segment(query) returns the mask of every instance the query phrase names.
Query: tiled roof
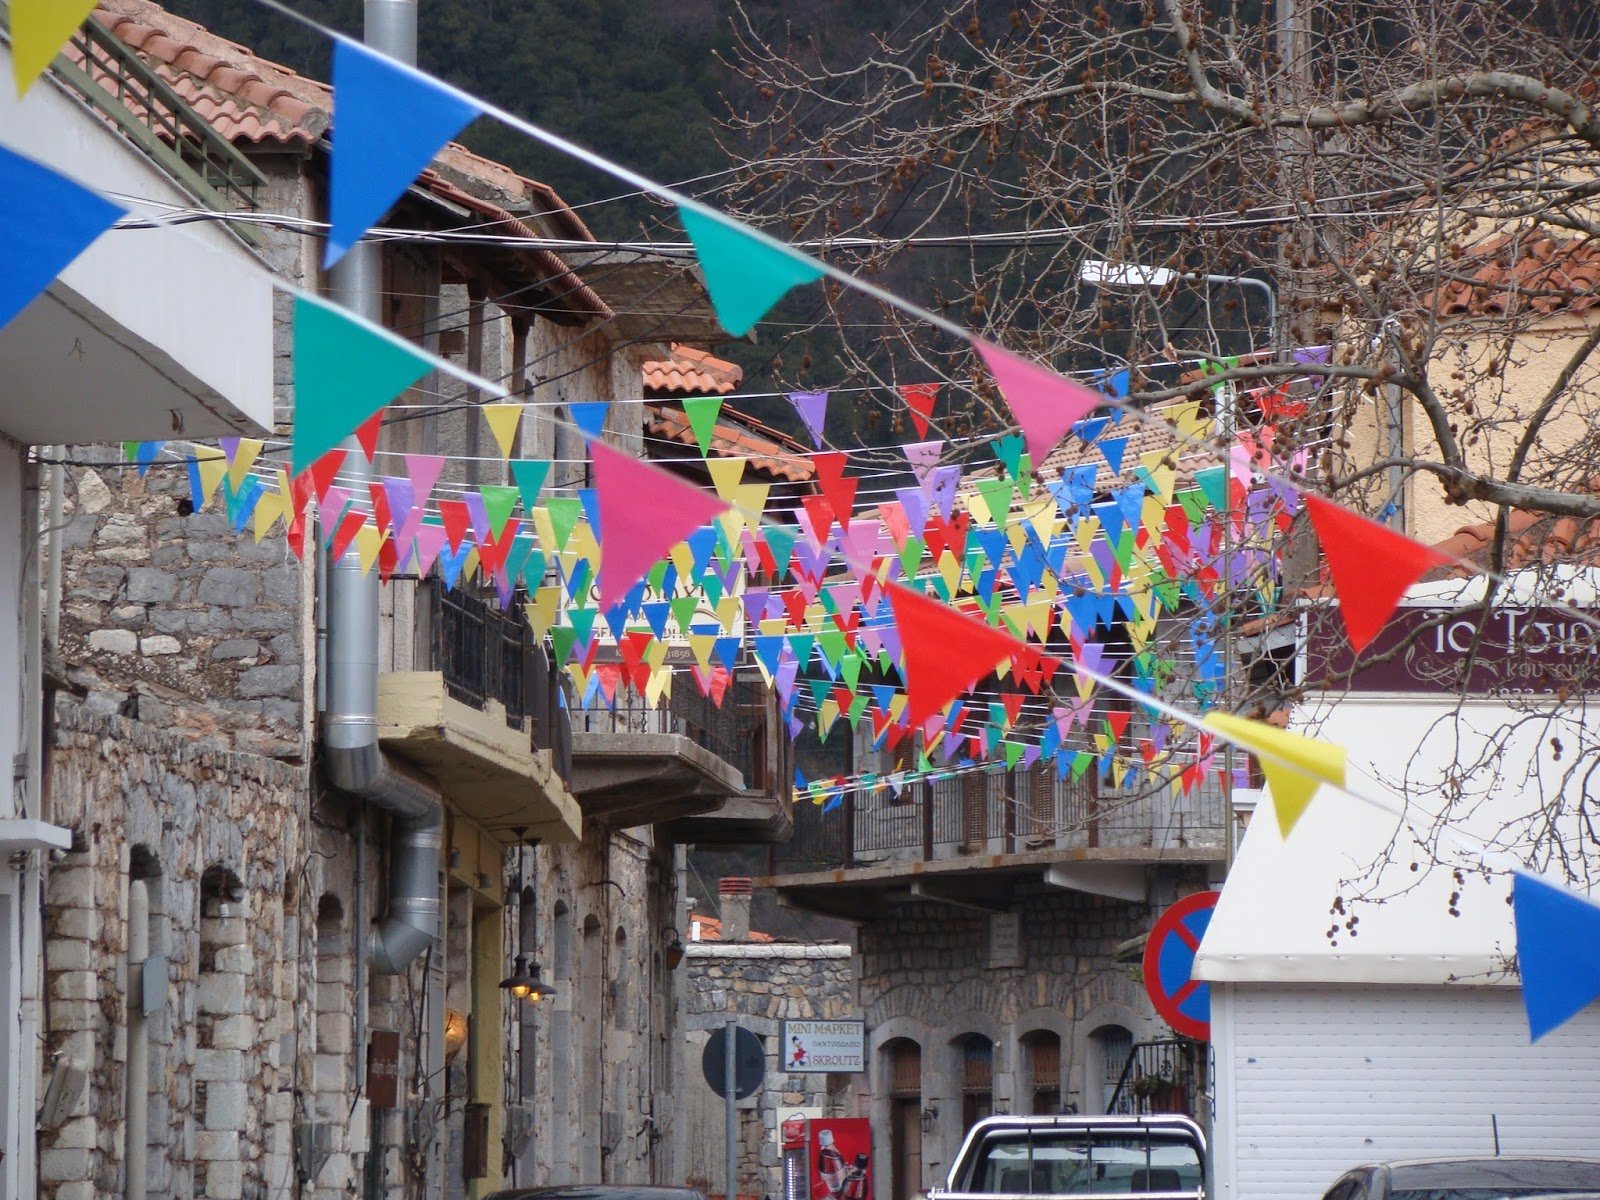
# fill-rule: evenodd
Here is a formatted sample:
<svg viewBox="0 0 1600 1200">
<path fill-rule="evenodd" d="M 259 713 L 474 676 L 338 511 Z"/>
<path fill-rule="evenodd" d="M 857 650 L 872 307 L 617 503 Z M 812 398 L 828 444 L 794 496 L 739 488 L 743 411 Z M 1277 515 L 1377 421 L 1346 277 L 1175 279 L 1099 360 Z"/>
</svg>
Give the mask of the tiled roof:
<svg viewBox="0 0 1600 1200">
<path fill-rule="evenodd" d="M 642 366 L 644 386 L 648 394 L 670 396 L 726 395 L 736 390 L 743 379 L 742 367 L 715 357 L 708 352 L 678 343 L 672 343 L 666 360 L 647 361 Z"/>
<path fill-rule="evenodd" d="M 1514 508 L 1508 515 L 1509 544 L 1503 569 L 1514 570 L 1542 563 L 1600 564 L 1600 520 L 1559 517 Z M 1488 569 L 1495 528 L 1495 522 L 1484 522 L 1459 528 L 1452 536 L 1432 547 L 1448 556 Z M 1469 574 L 1467 567 L 1453 563 L 1436 569 L 1424 578 L 1448 578 Z M 1588 492 L 1600 494 L 1600 476 L 1589 480 Z"/>
<path fill-rule="evenodd" d="M 690 941 L 711 942 L 722 941 L 722 923 L 716 918 L 698 913 L 689 913 Z M 774 943 L 774 936 L 762 932 L 751 930 L 746 940 L 755 943 Z"/>
<path fill-rule="evenodd" d="M 223 136 L 238 142 L 311 145 L 329 126 L 332 89 L 267 60 L 147 0 L 102 0 L 91 14 L 113 35 L 136 52 L 203 118 Z"/>
<path fill-rule="evenodd" d="M 814 478 L 815 470 L 812 460 L 797 442 L 746 415 L 724 407 L 713 433 L 710 449 L 713 455 L 748 459 L 752 468 L 780 480 L 795 482 L 808 482 Z M 644 407 L 647 437 L 664 439 L 698 449 L 698 442 L 686 416 L 680 408 L 646 403 Z"/>
<path fill-rule="evenodd" d="M 241 143 L 312 146 L 329 128 L 332 111 L 332 87 L 269 60 L 147 0 L 101 0 L 92 14 L 109 32 L 140 55 L 220 135 Z M 500 208 L 527 220 L 548 222 L 553 235 L 578 240 L 592 240 L 589 229 L 552 188 L 452 142 L 443 147 L 433 165 L 436 173 L 453 183 L 470 180 L 480 193 L 492 193 Z"/>
<path fill-rule="evenodd" d="M 1582 312 L 1600 303 L 1600 242 L 1580 237 L 1559 239 L 1543 233 L 1516 232 L 1498 236 L 1471 249 L 1458 261 L 1441 267 L 1441 274 L 1450 278 L 1435 291 L 1434 304 L 1440 316 L 1503 316 L 1521 312 L 1548 314 L 1559 311 Z"/>
</svg>

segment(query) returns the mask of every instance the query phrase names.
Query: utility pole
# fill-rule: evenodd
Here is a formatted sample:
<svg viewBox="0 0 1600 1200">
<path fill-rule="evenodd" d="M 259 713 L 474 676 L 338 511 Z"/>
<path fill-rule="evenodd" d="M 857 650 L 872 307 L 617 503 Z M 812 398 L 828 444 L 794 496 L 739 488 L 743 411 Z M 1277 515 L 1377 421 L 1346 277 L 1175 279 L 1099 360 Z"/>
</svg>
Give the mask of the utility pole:
<svg viewBox="0 0 1600 1200">
<path fill-rule="evenodd" d="M 349 311 L 376 324 L 382 324 L 382 256 L 379 244 L 365 239 L 354 245 L 328 273 L 328 297 Z M 400 62 L 415 66 L 417 54 L 417 0 L 364 0 L 363 41 L 372 48 Z M 379 603 L 378 572 L 361 573 L 359 556 L 352 545 L 340 559 L 326 562 L 326 603 L 330 611 L 346 609 L 377 614 Z M 366 621 L 371 637 L 364 645 L 330 644 L 330 652 L 372 664 L 373 671 L 331 670 L 328 678 L 344 686 L 358 680 L 374 680 L 378 653 L 377 620 Z M 357 955 L 360 966 L 355 982 L 356 1086 L 364 1086 L 369 997 L 365 955 Z M 361 496 L 378 475 L 353 436 L 342 444 L 346 453 L 339 473 L 345 484 Z M 371 1196 L 382 1188 L 381 1174 L 386 1147 L 382 1117 L 372 1116 L 370 1122 L 364 1191 Z M 432 1092 L 439 1077 L 433 1059 L 442 1067 L 442 1007 L 436 1014 L 432 989 L 429 993 L 428 1069 L 423 1073 Z M 429 1153 L 425 1197 L 442 1196 L 442 1161 L 436 1147 Z M 330 705 L 331 711 L 375 713 L 376 696 L 363 696 L 356 704 Z M 365 805 L 356 824 L 356 836 L 364 841 L 366 834 Z M 363 924 L 355 932 L 364 943 L 369 931 Z M 364 894 L 355 909 L 362 916 L 367 910 Z"/>
</svg>

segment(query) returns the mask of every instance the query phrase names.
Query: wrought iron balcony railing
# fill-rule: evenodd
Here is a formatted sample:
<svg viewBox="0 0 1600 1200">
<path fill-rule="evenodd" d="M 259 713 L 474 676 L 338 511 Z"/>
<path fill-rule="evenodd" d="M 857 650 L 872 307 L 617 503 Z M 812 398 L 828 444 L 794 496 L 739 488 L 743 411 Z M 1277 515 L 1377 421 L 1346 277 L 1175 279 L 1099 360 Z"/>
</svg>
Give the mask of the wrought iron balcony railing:
<svg viewBox="0 0 1600 1200">
<path fill-rule="evenodd" d="M 788 844 L 774 848 L 773 873 L 795 874 L 981 855 L 1012 854 L 1056 848 L 1111 848 L 1122 849 L 1223 846 L 1228 828 L 1223 790 L 1214 776 L 1186 795 L 1169 788 L 1121 792 L 1087 776 L 1082 781 L 1062 780 L 1042 764 L 1013 771 L 974 772 L 941 780 L 909 784 L 896 796 L 887 790 L 843 794 L 821 805 L 801 802 L 795 806 L 793 834 Z"/>
</svg>

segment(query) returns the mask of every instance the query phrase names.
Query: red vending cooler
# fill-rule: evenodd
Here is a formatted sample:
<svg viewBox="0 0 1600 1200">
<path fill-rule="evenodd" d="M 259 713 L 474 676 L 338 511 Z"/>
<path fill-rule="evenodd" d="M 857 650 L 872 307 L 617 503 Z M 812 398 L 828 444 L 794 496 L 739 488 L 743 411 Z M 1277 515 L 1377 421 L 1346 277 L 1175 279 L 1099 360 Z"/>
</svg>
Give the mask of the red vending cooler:
<svg viewBox="0 0 1600 1200">
<path fill-rule="evenodd" d="M 865 1118 L 811 1119 L 793 1118 L 782 1123 L 781 1130 L 784 1159 L 784 1200 L 872 1200 L 870 1159 L 872 1142 L 870 1122 Z"/>
</svg>

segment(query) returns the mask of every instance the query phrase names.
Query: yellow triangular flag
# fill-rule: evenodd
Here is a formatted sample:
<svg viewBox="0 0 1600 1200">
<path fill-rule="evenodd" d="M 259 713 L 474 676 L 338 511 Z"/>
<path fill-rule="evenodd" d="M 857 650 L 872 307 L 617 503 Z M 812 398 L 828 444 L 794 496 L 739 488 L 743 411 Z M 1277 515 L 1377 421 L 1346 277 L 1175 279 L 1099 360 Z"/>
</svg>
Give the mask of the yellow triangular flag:
<svg viewBox="0 0 1600 1200">
<path fill-rule="evenodd" d="M 738 458 L 709 458 L 705 464 L 719 498 L 730 503 L 734 503 L 735 490 L 741 482 L 745 467 L 745 460 Z"/>
<path fill-rule="evenodd" d="M 265 489 L 260 496 L 252 515 L 254 541 L 258 544 L 263 540 L 284 513 L 286 498 L 281 492 L 271 489 Z"/>
<path fill-rule="evenodd" d="M 354 539 L 361 573 L 366 574 L 376 562 L 385 535 L 374 525 L 366 522 L 357 532 Z"/>
<path fill-rule="evenodd" d="M 695 661 L 702 671 L 709 669 L 709 661 L 716 639 L 716 635 L 707 633 L 688 633 L 687 638 Z"/>
<path fill-rule="evenodd" d="M 1286 837 L 1306 809 L 1320 784 L 1326 781 L 1342 788 L 1345 784 L 1347 753 L 1343 747 L 1287 731 L 1262 722 L 1229 714 L 1210 713 L 1204 722 L 1232 741 L 1255 754 L 1271 791 L 1280 829 Z"/>
<path fill-rule="evenodd" d="M 656 668 L 651 671 L 647 680 L 645 692 L 646 701 L 652 707 L 657 706 L 672 681 L 673 671 L 669 668 Z"/>
<path fill-rule="evenodd" d="M 242 488 L 245 478 L 261 453 L 264 444 L 261 440 L 250 438 L 239 438 L 237 444 L 235 454 L 227 472 L 229 485 L 236 493 Z"/>
<path fill-rule="evenodd" d="M 560 598 L 560 589 L 556 584 L 539 588 L 532 594 L 531 601 L 524 605 L 524 610 L 536 640 L 543 641 L 555 620 Z"/>
<path fill-rule="evenodd" d="M 228 470 L 224 455 L 220 449 L 208 447 L 195 447 L 195 456 L 201 483 L 201 492 L 198 507 L 203 509 L 210 501 Z"/>
<path fill-rule="evenodd" d="M 515 449 L 517 431 L 523 412 L 523 406 L 515 403 L 482 405 L 482 413 L 494 436 L 503 458 L 508 459 L 512 456 Z"/>
<path fill-rule="evenodd" d="M 18 97 L 24 95 L 32 84 L 49 66 L 69 38 L 95 6 L 96 0 L 11 0 L 9 12 L 14 76 Z"/>
</svg>

